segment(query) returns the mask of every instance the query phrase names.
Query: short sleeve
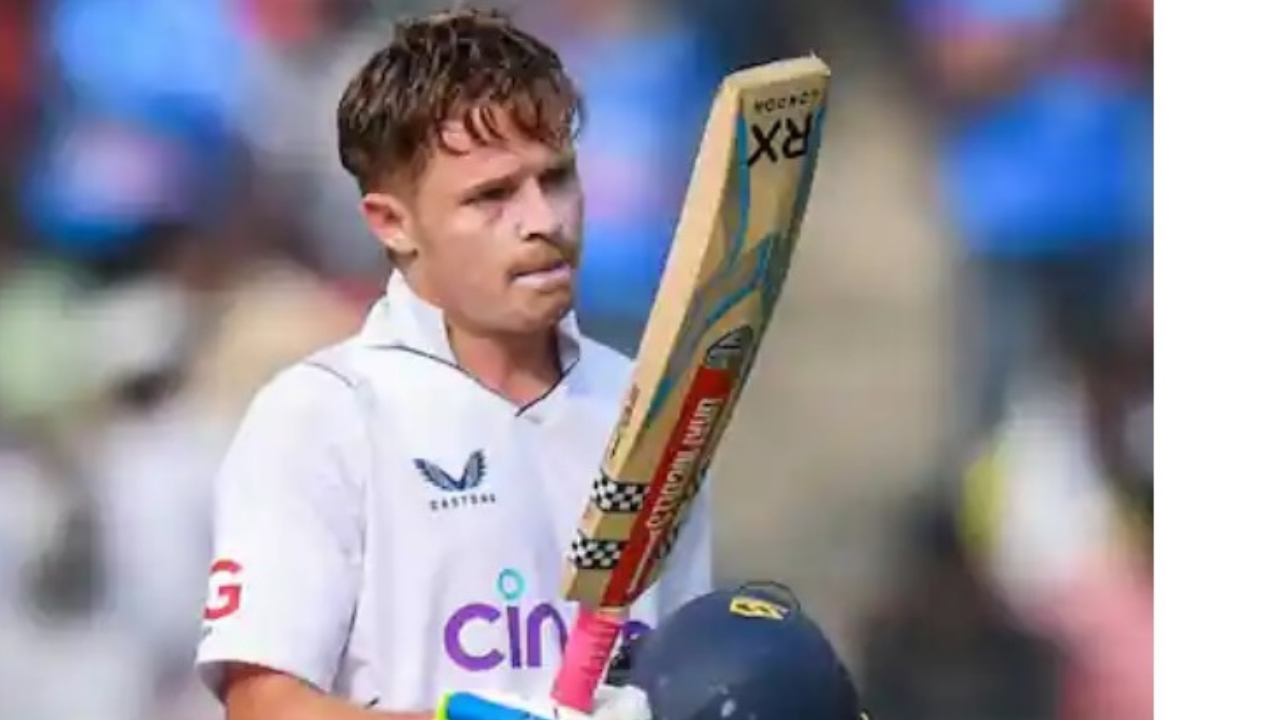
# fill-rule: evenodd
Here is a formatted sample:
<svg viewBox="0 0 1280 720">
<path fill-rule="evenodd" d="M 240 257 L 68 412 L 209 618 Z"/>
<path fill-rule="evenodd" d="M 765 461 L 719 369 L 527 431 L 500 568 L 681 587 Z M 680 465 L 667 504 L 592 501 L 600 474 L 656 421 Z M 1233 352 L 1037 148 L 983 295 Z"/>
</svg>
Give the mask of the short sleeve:
<svg viewBox="0 0 1280 720">
<path fill-rule="evenodd" d="M 221 697 L 224 666 L 233 662 L 258 665 L 295 676 L 324 691 L 330 690 L 353 618 L 360 585 L 363 542 L 363 482 L 368 460 L 362 462 L 361 447 L 368 447 L 353 391 L 346 379 L 324 368 L 302 365 L 284 371 L 260 391 L 251 404 L 222 463 L 214 485 L 213 530 L 214 555 L 197 665 L 204 682 Z"/>
<path fill-rule="evenodd" d="M 659 615 L 665 616 L 689 601 L 711 591 L 713 582 L 711 505 L 712 481 L 709 475 L 695 500 L 670 556 L 659 584 Z"/>
</svg>

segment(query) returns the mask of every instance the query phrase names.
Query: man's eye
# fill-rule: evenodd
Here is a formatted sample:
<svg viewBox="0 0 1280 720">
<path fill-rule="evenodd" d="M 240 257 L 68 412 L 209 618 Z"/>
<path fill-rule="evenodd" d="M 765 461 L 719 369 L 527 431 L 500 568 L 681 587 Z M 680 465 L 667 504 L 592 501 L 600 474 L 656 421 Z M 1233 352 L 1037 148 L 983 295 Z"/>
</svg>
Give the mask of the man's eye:
<svg viewBox="0 0 1280 720">
<path fill-rule="evenodd" d="M 513 189 L 509 186 L 496 186 L 476 192 L 468 198 L 468 202 L 473 203 L 491 203 L 504 201 L 510 198 L 513 193 Z"/>
</svg>

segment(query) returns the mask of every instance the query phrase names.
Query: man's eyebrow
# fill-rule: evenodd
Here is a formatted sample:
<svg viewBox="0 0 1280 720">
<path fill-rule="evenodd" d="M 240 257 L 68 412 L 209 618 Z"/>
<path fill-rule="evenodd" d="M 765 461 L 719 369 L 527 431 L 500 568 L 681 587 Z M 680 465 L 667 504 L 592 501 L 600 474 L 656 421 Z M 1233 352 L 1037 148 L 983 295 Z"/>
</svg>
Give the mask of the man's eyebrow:
<svg viewBox="0 0 1280 720">
<path fill-rule="evenodd" d="M 513 168 L 503 172 L 499 172 L 479 179 L 464 185 L 460 192 L 463 197 L 468 197 L 508 186 L 518 181 L 527 171 L 522 168 Z M 550 172 L 557 172 L 572 169 L 577 163 L 577 153 L 571 149 L 559 153 L 548 163 L 537 171 L 538 177 Z"/>
<path fill-rule="evenodd" d="M 523 173 L 518 167 L 510 170 L 482 177 L 463 186 L 460 194 L 465 197 L 471 196 L 507 186 L 516 182 Z"/>
</svg>

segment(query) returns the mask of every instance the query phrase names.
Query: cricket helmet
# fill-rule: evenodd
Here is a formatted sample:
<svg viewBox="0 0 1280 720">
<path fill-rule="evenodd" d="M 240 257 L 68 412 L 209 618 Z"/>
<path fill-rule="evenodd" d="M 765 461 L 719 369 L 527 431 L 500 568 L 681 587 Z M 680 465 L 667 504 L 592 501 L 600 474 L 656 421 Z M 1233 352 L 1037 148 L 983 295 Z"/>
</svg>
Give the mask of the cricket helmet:
<svg viewBox="0 0 1280 720">
<path fill-rule="evenodd" d="M 782 584 L 767 582 L 714 591 L 688 602 L 663 621 L 653 631 L 630 642 L 611 666 L 608 680 L 611 684 L 636 686 L 647 693 L 654 720 L 721 720 L 725 718 L 752 718 L 756 720 L 857 720 L 862 716 L 859 696 L 851 677 L 817 624 L 803 612 L 794 595 Z"/>
</svg>

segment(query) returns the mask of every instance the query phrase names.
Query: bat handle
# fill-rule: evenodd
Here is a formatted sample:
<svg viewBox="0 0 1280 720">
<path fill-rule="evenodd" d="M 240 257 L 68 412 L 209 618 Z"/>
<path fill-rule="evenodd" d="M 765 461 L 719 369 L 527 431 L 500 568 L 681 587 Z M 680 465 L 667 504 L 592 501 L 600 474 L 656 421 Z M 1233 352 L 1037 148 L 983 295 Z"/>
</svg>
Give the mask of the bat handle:
<svg viewBox="0 0 1280 720">
<path fill-rule="evenodd" d="M 557 702 L 585 714 L 590 714 L 593 709 L 595 692 L 608 664 L 613 648 L 621 632 L 624 622 L 624 614 L 615 610 L 588 608 L 584 606 L 580 610 L 568 640 L 562 665 L 556 677 L 551 696 Z"/>
</svg>

